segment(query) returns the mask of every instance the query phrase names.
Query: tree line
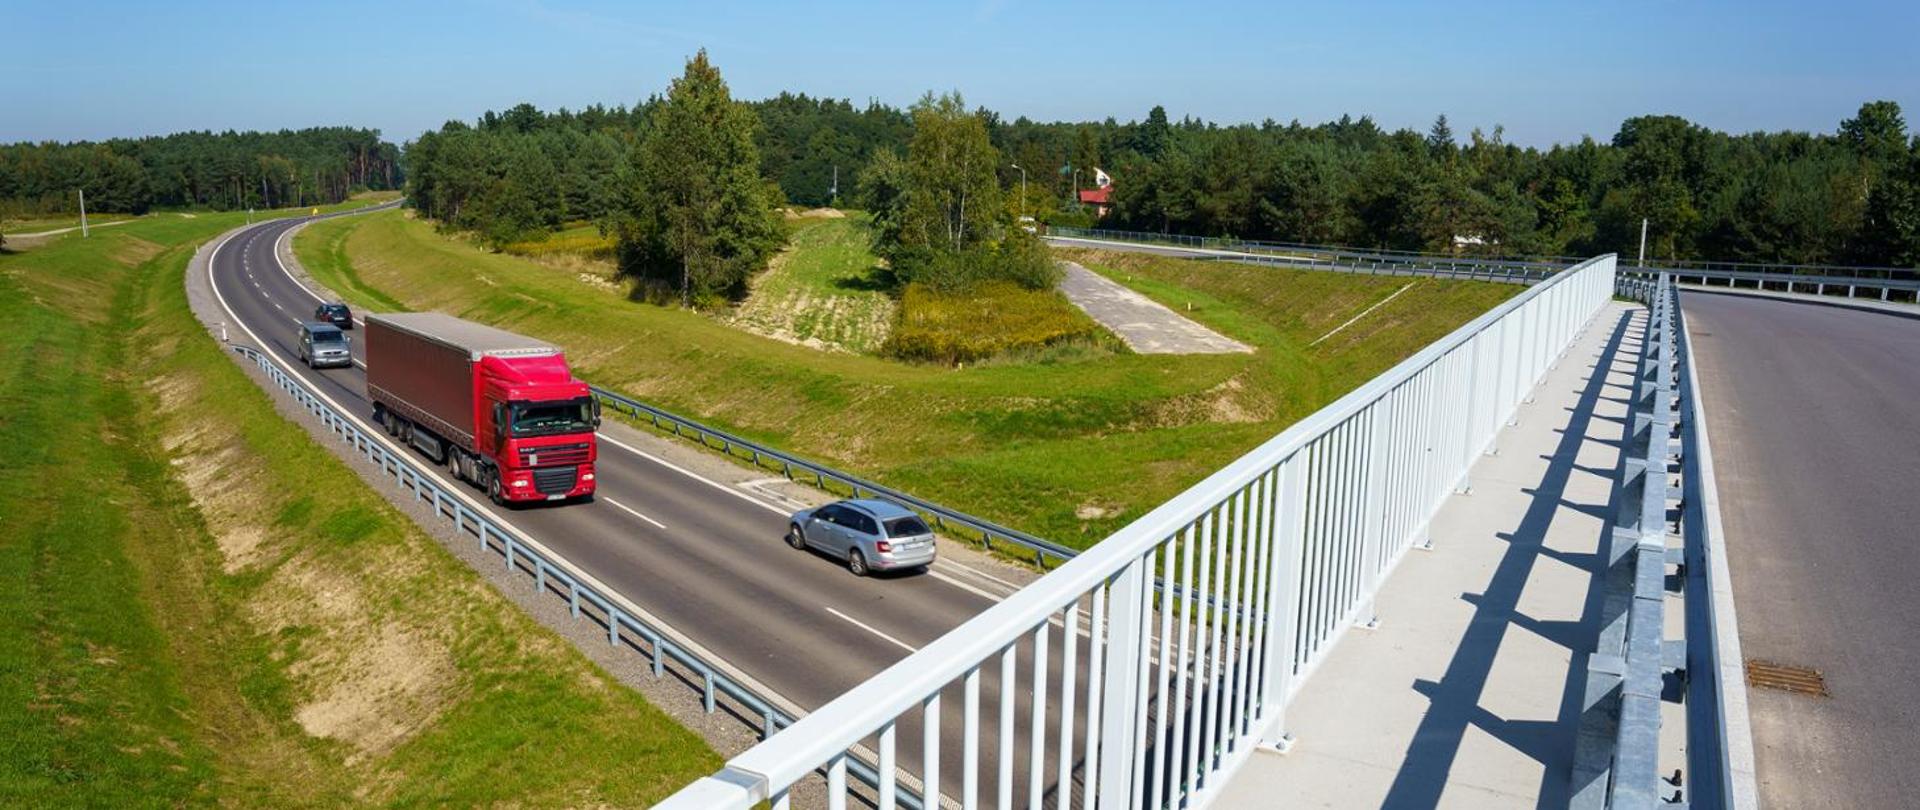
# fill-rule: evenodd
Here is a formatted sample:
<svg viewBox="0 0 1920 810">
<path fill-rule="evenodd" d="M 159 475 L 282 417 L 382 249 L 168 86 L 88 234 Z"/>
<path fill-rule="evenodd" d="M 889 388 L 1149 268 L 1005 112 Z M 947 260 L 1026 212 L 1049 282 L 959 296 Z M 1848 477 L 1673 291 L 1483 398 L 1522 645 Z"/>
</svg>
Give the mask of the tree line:
<svg viewBox="0 0 1920 810">
<path fill-rule="evenodd" d="M 323 127 L 272 132 L 196 132 L 96 142 L 0 144 L 0 212 L 15 215 L 68 213 L 78 211 L 78 190 L 85 190 L 88 211 L 140 214 L 154 207 L 200 207 L 223 210 L 314 205 L 340 202 L 357 189 L 395 189 L 403 182 L 397 146 L 381 140 L 378 130 L 343 127 Z"/>
<path fill-rule="evenodd" d="M 1913 266 L 1920 263 L 1920 142 L 1909 134 L 1898 104 L 1876 100 L 1828 132 L 1723 133 L 1666 114 L 1626 119 L 1611 138 L 1538 148 L 1509 144 L 1500 128 L 1457 136 L 1443 115 L 1426 131 L 1384 129 L 1366 116 L 1310 125 L 1295 122 L 1222 125 L 1193 118 L 1171 120 L 1159 106 L 1137 121 L 1066 122 L 1006 121 L 988 109 L 961 110 L 978 121 L 998 156 L 989 171 L 1006 212 L 1057 224 L 1095 224 L 1092 210 L 1078 204 L 1075 191 L 1091 188 L 1096 167 L 1115 177 L 1111 210 L 1098 224 L 1116 228 L 1319 244 L 1499 256 L 1577 256 L 1637 250 L 1642 219 L 1648 220 L 1648 253 L 1655 258 Z M 634 106 L 545 113 L 525 105 L 425 134 L 407 150 L 416 203 L 431 215 L 464 229 L 520 236 L 570 221 L 602 220 L 616 208 L 618 179 L 663 99 L 654 97 Z M 742 106 L 751 113 L 759 173 L 791 205 L 845 204 L 872 162 L 906 154 L 923 121 L 917 110 L 784 94 Z"/>
<path fill-rule="evenodd" d="M 1093 132 L 1091 149 L 1118 179 L 1109 227 L 1308 243 L 1501 256 L 1582 256 L 1608 252 L 1635 255 L 1644 218 L 1650 258 L 1913 266 L 1920 261 L 1920 141 L 1910 137 L 1896 103 L 1869 102 L 1830 133 L 1777 132 L 1729 135 L 1671 116 L 1630 117 L 1607 143 L 1588 139 L 1543 150 L 1506 144 L 1499 129 L 1457 139 L 1444 115 L 1424 134 L 1405 129 L 1387 133 L 1365 117 L 1309 127 L 1297 123 L 1220 127 L 1195 121 L 1169 122 L 1159 107 L 1137 125 L 1066 126 L 1078 140 Z"/>
</svg>

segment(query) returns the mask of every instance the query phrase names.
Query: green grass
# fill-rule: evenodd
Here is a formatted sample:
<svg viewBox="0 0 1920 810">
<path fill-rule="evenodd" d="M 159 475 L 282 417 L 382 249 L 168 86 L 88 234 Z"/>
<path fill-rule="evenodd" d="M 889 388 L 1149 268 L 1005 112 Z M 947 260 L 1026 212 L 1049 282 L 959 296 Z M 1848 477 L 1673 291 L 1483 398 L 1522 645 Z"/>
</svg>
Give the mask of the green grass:
<svg viewBox="0 0 1920 810">
<path fill-rule="evenodd" d="M 884 347 L 886 355 L 907 360 L 956 364 L 1056 356 L 1063 349 L 1073 350 L 1073 355 L 1084 358 L 1091 352 L 1114 351 L 1121 343 L 1056 290 L 1027 290 L 1012 282 L 997 281 L 978 284 L 963 292 L 941 292 L 919 284 L 909 285 L 902 295 L 900 316 Z"/>
<path fill-rule="evenodd" d="M 752 283 L 752 292 L 727 318 L 736 326 L 768 337 L 814 347 L 869 354 L 877 351 L 888 335 L 896 305 L 885 289 L 884 266 L 870 249 L 871 233 L 865 213 L 855 213 L 843 218 L 812 217 L 790 220 L 789 244 Z"/>
<path fill-rule="evenodd" d="M 236 214 L 157 218 L 0 257 L 0 295 L 10 302 L 11 329 L 0 330 L 0 434 L 10 458 L 0 469 L 0 772 L 0 806 L 579 805 L 646 805 L 719 766 L 719 758 L 700 741 L 520 613 L 283 417 L 191 317 L 180 282 L 195 245 L 241 220 Z"/>
<path fill-rule="evenodd" d="M 0 233 L 15 235 L 22 235 L 66 228 L 77 228 L 81 224 L 78 215 L 40 216 L 33 216 L 16 219 L 10 217 L 0 218 Z M 89 214 L 88 219 L 89 226 L 97 226 L 132 219 L 133 215 L 119 214 Z"/>
<path fill-rule="evenodd" d="M 439 310 L 546 338 L 566 347 L 578 373 L 590 380 L 728 429 L 1063 543 L 1085 547 L 1517 290 L 1486 283 L 1424 283 L 1318 347 L 1308 343 L 1396 291 L 1405 280 L 1211 263 L 1111 261 L 1122 281 L 1181 308 L 1193 301 L 1193 317 L 1256 348 L 1256 353 L 1184 357 L 1105 353 L 947 368 L 809 348 L 750 334 L 695 312 L 632 302 L 619 290 L 583 283 L 570 274 L 435 233 L 430 224 L 386 213 L 315 224 L 295 240 L 303 258 L 340 239 L 337 260 L 309 264 L 318 277 L 365 307 Z"/>
</svg>

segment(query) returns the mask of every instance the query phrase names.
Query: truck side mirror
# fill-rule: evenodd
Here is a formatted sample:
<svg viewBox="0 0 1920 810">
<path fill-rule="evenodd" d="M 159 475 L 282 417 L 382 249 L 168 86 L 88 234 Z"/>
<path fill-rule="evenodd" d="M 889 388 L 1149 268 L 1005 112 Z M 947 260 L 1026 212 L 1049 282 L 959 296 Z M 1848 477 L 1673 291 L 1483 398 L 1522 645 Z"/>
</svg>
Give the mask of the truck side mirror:
<svg viewBox="0 0 1920 810">
<path fill-rule="evenodd" d="M 602 425 L 602 402 L 596 397 L 590 399 L 591 403 L 592 424 L 596 430 Z"/>
<path fill-rule="evenodd" d="M 504 403 L 498 402 L 493 402 L 491 412 L 492 426 L 496 436 L 502 432 L 505 421 L 505 408 Z"/>
</svg>

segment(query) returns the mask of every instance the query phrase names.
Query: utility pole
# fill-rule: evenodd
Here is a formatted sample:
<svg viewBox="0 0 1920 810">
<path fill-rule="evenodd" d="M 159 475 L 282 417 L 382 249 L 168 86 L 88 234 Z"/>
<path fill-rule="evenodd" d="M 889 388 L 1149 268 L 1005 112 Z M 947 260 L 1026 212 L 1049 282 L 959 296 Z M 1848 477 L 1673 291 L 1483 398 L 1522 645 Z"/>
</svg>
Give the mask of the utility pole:
<svg viewBox="0 0 1920 810">
<path fill-rule="evenodd" d="M 1648 227 L 1648 218 L 1643 218 L 1640 236 L 1638 261 L 1637 266 L 1641 267 L 1645 266 L 1644 262 L 1646 249 L 1646 243 Z"/>
<path fill-rule="evenodd" d="M 837 209 L 838 205 L 838 196 L 837 163 L 833 167 L 833 176 L 832 185 L 830 191 L 830 204 Z"/>
<path fill-rule="evenodd" d="M 1020 216 L 1024 218 L 1027 214 L 1026 207 L 1026 188 L 1027 182 L 1026 171 L 1019 164 L 1015 163 L 1009 165 L 1020 172 L 1021 176 L 1020 211 Z"/>
<path fill-rule="evenodd" d="M 81 229 L 83 234 L 83 238 L 87 238 L 90 235 L 88 226 L 85 203 L 84 192 L 84 188 L 78 190 Z"/>
</svg>

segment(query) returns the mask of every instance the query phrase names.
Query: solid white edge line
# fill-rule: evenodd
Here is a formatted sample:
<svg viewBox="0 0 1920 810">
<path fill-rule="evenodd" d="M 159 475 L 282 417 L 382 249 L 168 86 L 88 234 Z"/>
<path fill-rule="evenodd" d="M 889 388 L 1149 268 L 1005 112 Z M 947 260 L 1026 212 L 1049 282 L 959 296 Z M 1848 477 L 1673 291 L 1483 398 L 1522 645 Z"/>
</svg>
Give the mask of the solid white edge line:
<svg viewBox="0 0 1920 810">
<path fill-rule="evenodd" d="M 823 607 L 827 612 L 851 624 L 899 647 L 910 653 L 916 653 L 918 649 L 874 627 L 856 619 L 831 607 Z"/>
<path fill-rule="evenodd" d="M 1717 625 L 1715 629 L 1721 696 L 1722 730 L 1732 795 L 1725 797 L 1730 807 L 1747 810 L 1760 807 L 1751 714 L 1727 542 L 1723 523 L 1707 418 L 1707 406 L 1691 340 L 1691 324 L 1681 334 L 1686 343 L 1687 375 L 1691 397 L 1691 416 L 1682 426 L 1692 431 L 1696 445 L 1702 515 L 1706 523 L 1708 567 L 1711 585 L 1708 597 Z"/>
<path fill-rule="evenodd" d="M 664 530 L 668 527 L 658 521 L 626 505 L 621 503 L 609 496 L 600 496 L 596 499 L 603 501 L 636 517 L 660 529 Z"/>
<path fill-rule="evenodd" d="M 640 457 L 711 486 L 783 517 L 790 517 L 790 511 L 764 501 L 725 484 L 713 480 L 600 432 L 598 436 L 605 441 Z M 281 258 L 279 243 L 304 226 L 288 228 L 276 241 L 274 252 L 275 261 L 284 275 L 317 301 L 323 302 L 327 300 L 299 280 Z M 364 368 L 364 363 L 356 359 L 356 364 Z"/>
<path fill-rule="evenodd" d="M 679 465 L 619 440 L 603 431 L 597 433 L 599 438 L 636 456 L 708 485 L 721 491 L 785 518 L 791 516 L 792 511 L 753 496 L 734 487 L 706 477 Z M 317 301 L 323 302 L 327 300 L 305 284 L 295 275 L 281 258 L 281 244 L 313 220 L 286 229 L 276 240 L 273 252 L 275 261 L 284 275 Z M 997 594 L 942 573 L 930 569 L 929 574 L 942 581 L 994 602 L 1000 602 L 1007 597 L 1003 594 Z M 1019 586 L 957 563 L 950 563 L 982 578 L 1017 591 Z M 354 364 L 364 369 L 366 363 L 356 358 Z"/>
<path fill-rule="evenodd" d="M 792 717 L 798 718 L 806 714 L 795 701 L 745 673 L 724 659 L 578 567 L 565 557 L 554 552 L 522 529 L 475 500 L 458 483 L 449 483 L 438 468 L 432 465 L 416 465 L 472 511 L 486 516 L 498 525 L 511 527 L 521 536 L 517 539 L 566 569 L 568 574 L 617 602 L 622 611 L 634 618 L 642 620 L 671 638 L 672 642 L 726 673 L 741 686 L 776 704 Z M 210 287 L 222 309 L 258 346 L 263 355 L 285 373 L 298 379 L 304 378 L 285 366 L 225 301 L 214 276 L 218 253 L 235 236 L 244 231 L 244 227 L 219 240 L 207 259 L 207 276 Z M 406 452 L 336 401 L 315 386 L 312 392 L 361 429 L 368 437 L 400 455 Z"/>
</svg>

